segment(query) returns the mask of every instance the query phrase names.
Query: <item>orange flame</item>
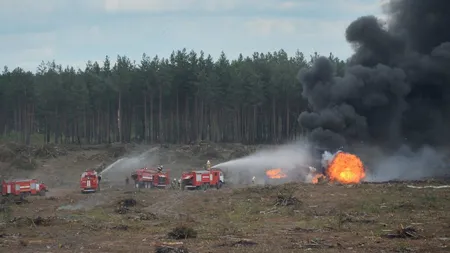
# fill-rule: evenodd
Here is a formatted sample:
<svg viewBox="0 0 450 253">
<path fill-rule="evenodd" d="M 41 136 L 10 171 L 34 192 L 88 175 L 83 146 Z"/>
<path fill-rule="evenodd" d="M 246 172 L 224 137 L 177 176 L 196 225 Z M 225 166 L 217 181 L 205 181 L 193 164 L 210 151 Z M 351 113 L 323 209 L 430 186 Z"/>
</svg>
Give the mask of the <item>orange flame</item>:
<svg viewBox="0 0 450 253">
<path fill-rule="evenodd" d="M 323 179 L 326 177 L 322 174 L 316 174 L 312 179 L 312 183 L 315 184 L 319 183 L 319 180 Z"/>
<path fill-rule="evenodd" d="M 364 167 L 362 162 L 356 155 L 343 152 L 338 152 L 335 156 L 327 170 L 327 174 L 331 182 L 332 181 L 337 181 L 341 183 L 348 184 L 357 183 L 361 182 L 361 180 L 365 178 L 365 174 Z"/>
<path fill-rule="evenodd" d="M 266 172 L 266 175 L 270 178 L 274 179 L 278 179 L 287 177 L 286 174 L 284 174 L 280 168 L 278 168 L 276 169 L 267 170 Z"/>
</svg>

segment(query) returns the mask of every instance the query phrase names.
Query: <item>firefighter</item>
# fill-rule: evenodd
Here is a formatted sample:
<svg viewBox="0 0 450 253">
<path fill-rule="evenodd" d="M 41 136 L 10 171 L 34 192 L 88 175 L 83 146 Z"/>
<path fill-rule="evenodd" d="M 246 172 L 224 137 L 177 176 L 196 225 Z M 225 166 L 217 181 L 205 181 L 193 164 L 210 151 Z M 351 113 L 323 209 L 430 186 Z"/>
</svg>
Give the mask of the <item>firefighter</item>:
<svg viewBox="0 0 450 253">
<path fill-rule="evenodd" d="M 255 176 L 253 176 L 252 179 L 252 184 L 255 184 Z"/>
<path fill-rule="evenodd" d="M 129 185 L 129 180 L 128 175 L 125 180 L 126 185 Z"/>
<path fill-rule="evenodd" d="M 159 165 L 161 166 L 157 167 L 157 170 L 160 172 L 162 172 L 163 168 L 163 165 Z"/>
<path fill-rule="evenodd" d="M 20 200 L 19 198 L 20 203 L 24 202 L 25 200 L 25 193 L 21 193 L 20 196 Z"/>
<path fill-rule="evenodd" d="M 177 181 L 175 177 L 172 182 L 172 187 L 171 185 L 172 189 L 176 189 L 177 183 Z"/>
<path fill-rule="evenodd" d="M 211 164 L 209 160 L 208 160 L 206 164 L 206 166 L 207 170 L 211 170 Z"/>
</svg>

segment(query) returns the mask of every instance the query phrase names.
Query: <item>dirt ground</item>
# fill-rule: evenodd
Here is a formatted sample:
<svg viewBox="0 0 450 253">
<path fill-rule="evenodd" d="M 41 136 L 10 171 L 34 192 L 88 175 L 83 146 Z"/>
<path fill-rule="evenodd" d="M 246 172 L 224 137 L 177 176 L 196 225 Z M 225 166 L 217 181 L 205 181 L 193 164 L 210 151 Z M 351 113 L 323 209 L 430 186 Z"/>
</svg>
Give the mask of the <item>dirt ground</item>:
<svg viewBox="0 0 450 253">
<path fill-rule="evenodd" d="M 9 199 L 3 198 L 0 208 L 0 252 L 319 252 L 448 252 L 450 244 L 450 188 L 434 189 L 430 188 L 416 189 L 407 186 L 439 185 L 443 182 L 429 182 L 349 185 L 293 183 L 275 186 L 249 186 L 238 188 L 225 187 L 219 190 L 213 189 L 202 191 L 159 190 L 143 189 L 137 192 L 132 186 L 118 185 L 112 187 L 104 186 L 100 192 L 92 194 L 80 194 L 78 187 L 79 173 L 85 169 L 104 163 L 109 164 L 125 152 L 114 152 L 109 148 L 74 149 L 66 149 L 65 154 L 48 158 L 36 158 L 36 168 L 25 172 L 12 167 L 3 159 L 0 169 L 3 177 L 31 173 L 38 175 L 51 186 L 47 196 L 28 197 L 26 203 L 16 204 Z M 216 160 L 226 160 L 235 156 L 236 148 L 241 153 L 249 152 L 247 148 L 239 147 L 204 148 L 175 146 L 163 148 L 167 151 L 160 162 L 180 167 L 201 164 L 206 156 L 216 156 Z M 167 247 L 188 249 L 170 251 Z M 189 160 L 190 164 L 181 165 Z"/>
<path fill-rule="evenodd" d="M 138 145 L 134 144 L 124 145 L 117 144 L 107 145 L 73 146 L 74 145 L 57 146 L 49 144 L 27 147 L 13 143 L 0 144 L 0 179 L 23 178 L 33 177 L 43 181 L 51 188 L 72 188 L 77 186 L 80 175 L 84 170 L 94 168 L 100 170 L 113 163 L 120 158 L 124 157 L 129 160 L 120 169 L 105 175 L 107 180 L 119 175 L 121 183 L 134 170 L 141 167 L 162 165 L 171 172 L 172 177 L 179 177 L 183 171 L 203 167 L 208 159 L 215 164 L 249 154 L 262 146 L 246 146 L 239 144 L 228 144 L 220 145 L 204 142 L 191 145 Z"/>
</svg>

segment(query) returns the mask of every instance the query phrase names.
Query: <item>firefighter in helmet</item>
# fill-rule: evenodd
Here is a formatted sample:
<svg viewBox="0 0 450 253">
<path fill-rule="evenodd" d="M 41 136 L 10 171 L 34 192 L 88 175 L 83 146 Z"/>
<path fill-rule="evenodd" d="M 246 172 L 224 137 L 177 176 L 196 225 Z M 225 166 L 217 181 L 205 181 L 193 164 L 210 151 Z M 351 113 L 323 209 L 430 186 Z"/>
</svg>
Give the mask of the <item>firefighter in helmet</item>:
<svg viewBox="0 0 450 253">
<path fill-rule="evenodd" d="M 206 166 L 207 170 L 211 170 L 211 162 L 208 160 L 206 164 Z"/>
<path fill-rule="evenodd" d="M 161 165 L 156 169 L 160 172 L 162 172 L 163 168 L 163 165 Z"/>
</svg>

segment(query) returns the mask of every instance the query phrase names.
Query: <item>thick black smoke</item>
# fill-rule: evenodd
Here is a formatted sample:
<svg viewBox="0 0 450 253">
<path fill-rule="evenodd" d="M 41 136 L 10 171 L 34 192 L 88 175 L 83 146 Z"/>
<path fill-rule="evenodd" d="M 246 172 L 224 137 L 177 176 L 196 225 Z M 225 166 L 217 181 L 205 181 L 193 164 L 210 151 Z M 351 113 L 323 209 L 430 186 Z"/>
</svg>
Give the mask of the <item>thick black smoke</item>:
<svg viewBox="0 0 450 253">
<path fill-rule="evenodd" d="M 346 33 L 347 40 L 355 48 L 355 53 L 349 60 L 345 75 L 341 77 L 335 76 L 332 63 L 327 58 L 319 58 L 311 69 L 301 70 L 298 77 L 303 86 L 303 95 L 309 102 L 309 111 L 301 114 L 298 120 L 302 127 L 310 131 L 311 140 L 319 144 L 331 148 L 348 145 L 356 141 L 396 148 L 403 144 L 415 146 L 430 145 L 434 146 L 450 144 L 450 0 L 392 0 L 385 6 L 389 20 L 386 28 L 375 16 L 360 17 L 348 26 Z"/>
</svg>

